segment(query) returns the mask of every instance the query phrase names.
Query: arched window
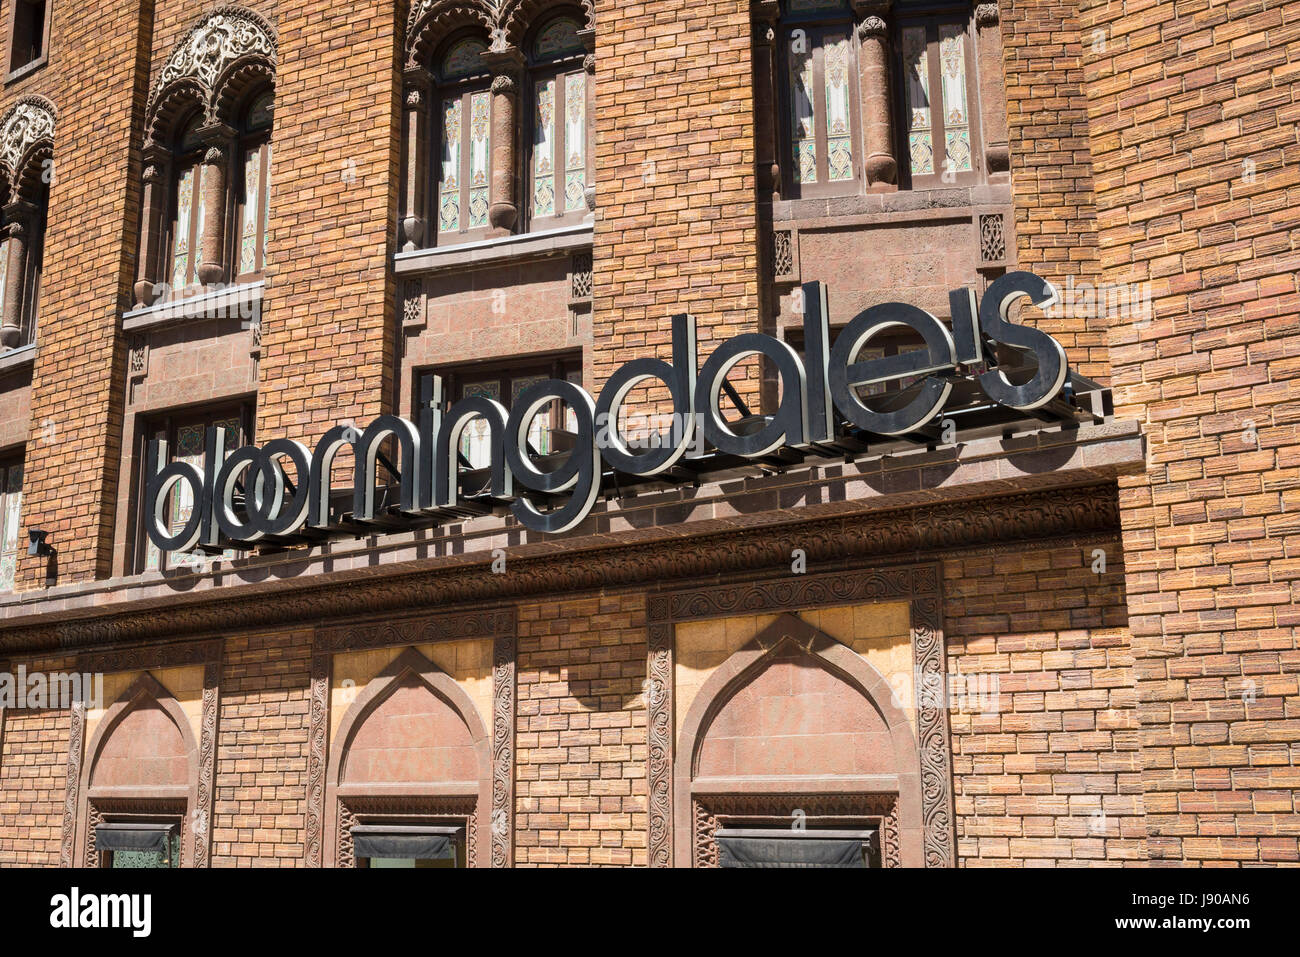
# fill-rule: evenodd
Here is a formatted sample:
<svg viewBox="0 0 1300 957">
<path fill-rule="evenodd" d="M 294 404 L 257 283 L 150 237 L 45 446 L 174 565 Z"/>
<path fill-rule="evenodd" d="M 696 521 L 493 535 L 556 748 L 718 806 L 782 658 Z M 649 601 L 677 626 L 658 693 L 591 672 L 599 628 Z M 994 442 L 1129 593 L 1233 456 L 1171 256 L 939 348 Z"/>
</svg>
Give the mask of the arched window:
<svg viewBox="0 0 1300 957">
<path fill-rule="evenodd" d="M 781 112 L 786 121 L 780 125 L 784 143 L 782 168 L 788 170 L 785 187 L 794 198 L 857 192 L 861 181 L 860 107 L 856 40 L 851 11 L 843 0 L 788 0 L 782 22 L 778 75 L 782 78 Z"/>
<path fill-rule="evenodd" d="M 250 281 L 260 277 L 264 271 L 269 213 L 271 170 L 271 137 L 274 101 L 273 90 L 267 89 L 252 97 L 243 115 L 240 133 L 240 174 L 237 186 L 237 223 L 235 267 L 236 281 Z"/>
<path fill-rule="evenodd" d="M 202 243 L 205 225 L 205 204 L 203 200 L 204 145 L 198 133 L 202 118 L 197 111 L 181 128 L 173 144 L 171 223 L 168 240 L 168 268 L 165 279 L 174 295 L 180 295 L 200 285 L 199 270 L 202 259 Z"/>
<path fill-rule="evenodd" d="M 0 350 L 19 348 L 35 342 L 35 336 L 45 228 L 50 185 L 53 180 L 53 141 L 56 113 L 52 103 L 39 96 L 24 96 L 0 117 Z"/>
<path fill-rule="evenodd" d="M 580 219 L 587 214 L 586 194 L 587 178 L 587 78 L 583 65 L 586 48 L 579 36 L 580 24 L 572 17 L 561 16 L 545 21 L 533 35 L 528 51 L 531 70 L 529 93 L 531 123 L 527 167 L 529 224 L 532 229 L 550 228 Z"/>
<path fill-rule="evenodd" d="M 436 119 L 433 124 L 434 152 L 436 244 L 442 244 L 482 238 L 490 227 L 489 219 L 491 168 L 491 105 L 490 76 L 482 58 L 488 48 L 485 41 L 475 36 L 453 38 L 435 65 L 434 76 L 437 84 Z"/>
</svg>

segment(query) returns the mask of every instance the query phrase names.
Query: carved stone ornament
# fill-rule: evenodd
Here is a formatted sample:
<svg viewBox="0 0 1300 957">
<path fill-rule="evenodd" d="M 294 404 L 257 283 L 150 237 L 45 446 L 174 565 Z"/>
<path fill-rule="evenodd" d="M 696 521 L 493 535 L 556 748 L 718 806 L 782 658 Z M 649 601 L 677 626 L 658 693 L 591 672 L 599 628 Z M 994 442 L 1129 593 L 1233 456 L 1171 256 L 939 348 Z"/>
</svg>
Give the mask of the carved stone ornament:
<svg viewBox="0 0 1300 957">
<path fill-rule="evenodd" d="M 878 16 L 867 16 L 858 26 L 857 31 L 860 39 L 873 38 L 885 38 L 887 31 L 887 25 L 884 19 Z"/>
<path fill-rule="evenodd" d="M 975 19 L 977 26 L 984 27 L 996 25 L 999 21 L 999 9 L 998 5 L 995 1 L 994 3 L 983 3 L 978 5 L 975 10 Z"/>
<path fill-rule="evenodd" d="M 5 115 L 0 122 L 0 162 L 9 174 L 13 174 L 23 157 L 33 145 L 42 140 L 48 140 L 52 144 L 57 114 L 53 106 L 42 98 L 33 96 L 20 99 Z"/>
<path fill-rule="evenodd" d="M 491 86 L 491 92 L 511 95 L 515 95 L 517 91 L 517 85 L 514 77 L 507 74 L 499 74 L 492 79 Z"/>
<path fill-rule="evenodd" d="M 226 6 L 216 11 L 193 28 L 174 50 L 160 74 L 155 88 L 160 89 L 177 80 L 192 77 L 210 90 L 227 67 L 241 57 L 251 54 L 262 54 L 274 63 L 276 56 L 276 39 L 268 23 L 252 12 Z"/>
</svg>

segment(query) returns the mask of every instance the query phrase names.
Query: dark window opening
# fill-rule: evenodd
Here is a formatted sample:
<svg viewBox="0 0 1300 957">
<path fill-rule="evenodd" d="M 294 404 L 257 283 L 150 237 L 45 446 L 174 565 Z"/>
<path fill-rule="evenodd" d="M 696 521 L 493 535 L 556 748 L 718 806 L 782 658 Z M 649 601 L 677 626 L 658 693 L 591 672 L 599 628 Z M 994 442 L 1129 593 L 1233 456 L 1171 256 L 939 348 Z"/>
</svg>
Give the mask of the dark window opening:
<svg viewBox="0 0 1300 957">
<path fill-rule="evenodd" d="M 16 71 L 43 58 L 47 39 L 47 0 L 14 0 L 12 8 L 12 28 L 9 71 Z"/>
<path fill-rule="evenodd" d="M 136 820 L 104 823 L 95 827 L 95 847 L 99 854 L 99 867 L 117 869 L 154 869 L 179 867 L 180 851 L 180 822 L 175 819 L 162 819 L 153 821 Z"/>
<path fill-rule="evenodd" d="M 461 826 L 431 825 L 357 824 L 351 830 L 354 857 L 358 868 L 462 868 L 466 866 L 465 828 Z"/>
<path fill-rule="evenodd" d="M 816 829 L 796 830 L 788 828 L 718 829 L 715 834 L 719 852 L 718 863 L 721 868 L 877 868 L 881 866 L 878 830 L 846 830 Z"/>
<path fill-rule="evenodd" d="M 247 402 L 236 402 L 199 410 L 183 410 L 154 417 L 146 421 L 142 429 L 138 457 L 140 475 L 138 500 L 143 502 L 146 477 L 143 472 L 150 440 L 162 439 L 167 442 L 168 461 L 186 461 L 202 471 L 206 450 L 206 431 L 209 426 L 225 428 L 225 451 L 227 455 L 252 441 L 253 405 Z M 154 571 L 203 563 L 208 558 L 203 551 L 162 553 L 150 540 L 145 528 L 146 517 L 142 514 L 137 517 L 137 571 Z M 169 497 L 166 511 L 167 523 L 173 532 L 179 531 L 189 519 L 195 504 L 187 484 L 179 483 Z M 228 559 L 236 557 L 238 552 L 228 548 L 219 556 Z"/>
</svg>

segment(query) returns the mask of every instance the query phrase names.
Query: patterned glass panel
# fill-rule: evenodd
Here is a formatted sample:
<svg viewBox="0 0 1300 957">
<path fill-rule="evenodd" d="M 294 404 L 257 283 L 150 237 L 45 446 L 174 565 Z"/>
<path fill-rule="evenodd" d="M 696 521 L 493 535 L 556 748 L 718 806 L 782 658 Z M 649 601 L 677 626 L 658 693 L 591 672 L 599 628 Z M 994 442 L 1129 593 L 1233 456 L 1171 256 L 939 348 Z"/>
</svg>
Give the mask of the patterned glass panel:
<svg viewBox="0 0 1300 957">
<path fill-rule="evenodd" d="M 565 76 L 565 123 L 564 144 L 566 156 L 565 173 L 565 211 L 584 209 L 586 205 L 585 196 L 586 98 L 584 73 L 576 72 Z"/>
<path fill-rule="evenodd" d="M 545 60 L 583 52 L 583 45 L 578 36 L 578 23 L 565 17 L 550 22 L 538 35 L 534 45 L 534 54 L 536 58 Z"/>
<path fill-rule="evenodd" d="M 540 455 L 550 455 L 550 426 L 551 420 L 550 409 L 546 408 L 535 416 L 529 424 L 528 433 L 528 441 L 534 450 Z M 546 376 L 532 376 L 513 379 L 512 383 L 511 396 L 512 406 L 520 394 L 525 388 L 545 380 Z"/>
<path fill-rule="evenodd" d="M 13 590 L 20 535 L 21 511 L 21 492 L 23 476 L 23 465 L 15 465 L 7 469 L 0 469 L 0 591 Z"/>
<path fill-rule="evenodd" d="M 910 119 L 909 142 L 909 155 L 911 171 L 914 175 L 932 174 L 934 170 L 934 157 L 930 110 L 929 77 L 926 50 L 926 31 L 923 26 L 907 27 L 903 32 L 903 59 L 905 75 L 906 105 Z"/>
<path fill-rule="evenodd" d="M 812 52 L 805 41 L 801 44 L 790 43 L 789 70 L 794 178 L 796 183 L 815 183 L 817 179 L 816 126 L 814 107 L 814 65 Z"/>
<path fill-rule="evenodd" d="M 850 61 L 851 49 L 848 35 L 828 37 L 824 44 L 824 59 L 828 164 L 828 180 L 833 181 L 851 180 L 853 176 L 850 110 Z"/>
<path fill-rule="evenodd" d="M 549 216 L 555 213 L 554 157 L 555 145 L 555 104 L 556 82 L 553 77 L 538 82 L 535 88 L 535 102 L 533 163 L 534 167 L 533 188 L 533 212 L 535 216 Z"/>
<path fill-rule="evenodd" d="M 244 169 L 245 197 L 242 228 L 240 239 L 240 273 L 249 273 L 256 271 L 258 258 L 257 237 L 259 221 L 261 161 L 260 148 L 254 147 L 246 153 Z"/>
<path fill-rule="evenodd" d="M 471 94 L 470 146 L 470 176 L 468 228 L 478 228 L 488 225 L 490 169 L 490 94 L 485 91 Z"/>
<path fill-rule="evenodd" d="M 178 290 L 186 287 L 189 264 L 189 243 L 196 167 L 190 167 L 181 174 L 178 184 L 177 205 L 177 213 L 174 234 L 174 248 L 171 287 Z"/>
<path fill-rule="evenodd" d="M 253 130 L 267 129 L 272 126 L 274 98 L 273 92 L 268 91 L 257 98 L 250 107 L 248 118 L 248 129 Z"/>
<path fill-rule="evenodd" d="M 7 237 L 5 238 L 0 238 L 0 303 L 3 303 L 5 294 L 5 288 L 7 280 L 7 270 L 9 241 Z"/>
<path fill-rule="evenodd" d="M 470 420 L 462 432 L 460 440 L 460 453 L 470 464 L 473 469 L 489 468 L 491 464 L 491 436 L 488 422 L 485 418 L 478 416 Z M 461 398 L 482 397 L 499 401 L 501 396 L 501 388 L 499 380 L 486 380 L 481 382 L 464 384 Z"/>
<path fill-rule="evenodd" d="M 161 851 L 112 851 L 110 864 L 112 869 L 150 869 L 179 867 L 180 848 L 179 843 L 179 833 L 172 833 L 169 842 L 169 851 L 165 853 Z"/>
<path fill-rule="evenodd" d="M 457 231 L 460 226 L 460 185 L 462 118 L 462 102 L 460 97 L 444 100 L 443 108 L 442 168 L 439 186 L 439 231 Z"/>
<path fill-rule="evenodd" d="M 940 58 L 946 157 L 950 169 L 956 172 L 972 170 L 972 157 L 967 99 L 965 53 L 964 49 L 965 31 L 963 26 L 958 24 L 940 25 Z"/>
<path fill-rule="evenodd" d="M 259 199 L 259 206 L 261 214 L 262 236 L 262 245 L 258 251 L 260 263 L 265 266 L 266 258 L 266 248 L 270 241 L 269 224 L 269 209 L 271 196 L 272 150 L 271 144 L 267 143 L 265 147 L 265 159 L 266 165 L 264 173 L 265 184 Z"/>
<path fill-rule="evenodd" d="M 482 56 L 488 49 L 482 41 L 475 39 L 466 39 L 455 44 L 448 52 L 443 65 L 443 76 L 448 79 L 468 76 L 483 70 Z"/>
<path fill-rule="evenodd" d="M 202 262 L 202 250 L 205 225 L 205 211 L 202 199 L 203 193 L 203 167 L 201 163 L 194 166 L 194 190 L 191 205 L 197 221 L 195 232 L 194 247 L 192 251 L 192 267 L 190 273 L 190 282 L 197 282 L 199 267 Z"/>
</svg>

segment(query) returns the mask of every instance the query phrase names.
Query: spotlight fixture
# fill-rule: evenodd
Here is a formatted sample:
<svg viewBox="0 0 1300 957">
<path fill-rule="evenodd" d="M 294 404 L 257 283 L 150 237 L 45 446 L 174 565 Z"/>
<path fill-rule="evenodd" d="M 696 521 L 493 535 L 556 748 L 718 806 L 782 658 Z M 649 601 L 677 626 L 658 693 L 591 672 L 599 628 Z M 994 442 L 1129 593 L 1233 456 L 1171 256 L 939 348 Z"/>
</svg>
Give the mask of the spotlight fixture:
<svg viewBox="0 0 1300 957">
<path fill-rule="evenodd" d="M 53 547 L 46 542 L 47 531 L 39 528 L 28 528 L 29 544 L 27 555 L 32 556 L 47 556 L 53 553 Z"/>
</svg>

